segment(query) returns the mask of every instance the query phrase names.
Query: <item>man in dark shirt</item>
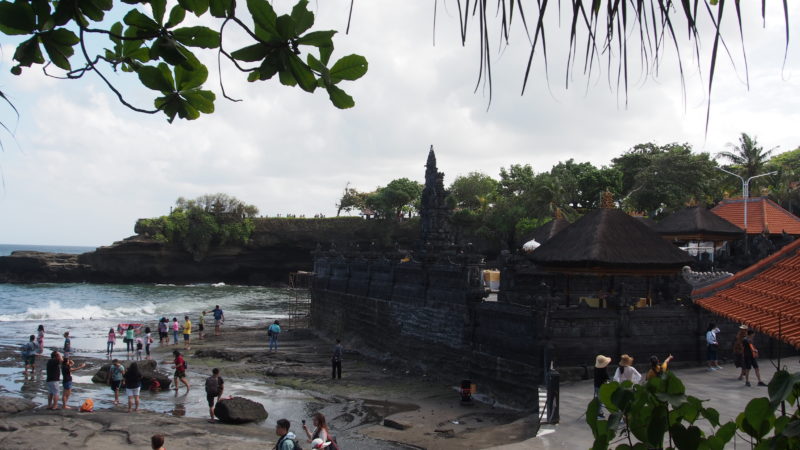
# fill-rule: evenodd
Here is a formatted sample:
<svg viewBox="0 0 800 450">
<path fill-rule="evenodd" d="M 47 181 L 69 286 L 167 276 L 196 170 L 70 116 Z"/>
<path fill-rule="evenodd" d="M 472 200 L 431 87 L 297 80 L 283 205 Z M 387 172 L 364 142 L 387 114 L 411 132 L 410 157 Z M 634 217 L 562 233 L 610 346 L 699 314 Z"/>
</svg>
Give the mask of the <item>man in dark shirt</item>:
<svg viewBox="0 0 800 450">
<path fill-rule="evenodd" d="M 47 409 L 58 409 L 60 374 L 61 376 L 60 366 L 62 362 L 62 356 L 58 351 L 53 351 L 50 358 L 47 363 L 46 368 L 46 379 L 48 391 L 48 405 Z"/>
<path fill-rule="evenodd" d="M 343 350 L 340 339 L 336 339 L 336 344 L 333 351 L 332 360 L 332 379 L 341 379 L 341 362 L 342 358 Z"/>
</svg>

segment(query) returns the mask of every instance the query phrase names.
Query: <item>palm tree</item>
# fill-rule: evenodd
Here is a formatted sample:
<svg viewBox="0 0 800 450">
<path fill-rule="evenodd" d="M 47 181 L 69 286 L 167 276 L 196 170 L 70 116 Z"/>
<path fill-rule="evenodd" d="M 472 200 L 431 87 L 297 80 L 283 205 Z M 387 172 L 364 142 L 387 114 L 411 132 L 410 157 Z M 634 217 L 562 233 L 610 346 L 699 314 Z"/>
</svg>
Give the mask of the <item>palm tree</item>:
<svg viewBox="0 0 800 450">
<path fill-rule="evenodd" d="M 765 165 L 771 156 L 776 147 L 766 151 L 758 143 L 755 137 L 752 138 L 747 134 L 743 132 L 739 139 L 739 145 L 729 143 L 725 145 L 733 150 L 731 151 L 718 152 L 717 156 L 728 160 L 737 168 L 742 176 L 746 179 L 759 174 L 763 171 Z"/>
</svg>

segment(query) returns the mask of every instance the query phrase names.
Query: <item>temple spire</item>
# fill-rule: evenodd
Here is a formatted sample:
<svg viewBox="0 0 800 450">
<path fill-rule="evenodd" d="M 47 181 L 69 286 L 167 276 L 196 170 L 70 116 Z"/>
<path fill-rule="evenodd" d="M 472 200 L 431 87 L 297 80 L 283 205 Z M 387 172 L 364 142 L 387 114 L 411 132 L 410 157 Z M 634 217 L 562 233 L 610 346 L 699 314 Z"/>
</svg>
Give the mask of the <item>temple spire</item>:
<svg viewBox="0 0 800 450">
<path fill-rule="evenodd" d="M 420 249 L 443 250 L 452 244 L 449 219 L 452 212 L 446 201 L 447 193 L 444 188 L 444 174 L 438 171 L 434 149 L 431 144 L 426 164 L 425 185 L 422 193 L 420 213 L 421 221 Z"/>
</svg>

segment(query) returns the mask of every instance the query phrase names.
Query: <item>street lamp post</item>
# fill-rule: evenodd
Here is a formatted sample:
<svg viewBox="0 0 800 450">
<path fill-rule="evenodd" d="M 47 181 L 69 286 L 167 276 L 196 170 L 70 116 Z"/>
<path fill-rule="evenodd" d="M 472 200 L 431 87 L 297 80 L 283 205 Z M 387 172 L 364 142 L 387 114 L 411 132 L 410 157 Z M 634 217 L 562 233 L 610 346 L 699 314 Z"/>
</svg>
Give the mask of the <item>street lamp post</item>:
<svg viewBox="0 0 800 450">
<path fill-rule="evenodd" d="M 777 171 L 770 172 L 753 176 L 746 179 L 737 174 L 720 167 L 715 167 L 718 169 L 726 173 L 734 176 L 738 178 L 742 181 L 742 191 L 744 203 L 744 212 L 743 216 L 744 224 L 746 253 L 749 253 L 748 238 L 747 234 L 749 193 L 749 184 L 751 180 L 761 177 L 776 174 Z"/>
</svg>

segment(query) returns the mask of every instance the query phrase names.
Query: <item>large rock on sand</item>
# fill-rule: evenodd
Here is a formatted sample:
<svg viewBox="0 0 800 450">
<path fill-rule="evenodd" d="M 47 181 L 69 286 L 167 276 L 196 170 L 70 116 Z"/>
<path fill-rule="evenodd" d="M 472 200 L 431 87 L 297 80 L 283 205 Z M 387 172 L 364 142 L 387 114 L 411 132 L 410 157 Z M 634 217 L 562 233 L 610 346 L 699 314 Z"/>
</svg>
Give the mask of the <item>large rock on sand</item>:
<svg viewBox="0 0 800 450">
<path fill-rule="evenodd" d="M 0 414 L 12 414 L 32 409 L 36 407 L 36 403 L 32 401 L 26 399 L 11 397 L 0 397 Z"/>
<path fill-rule="evenodd" d="M 266 420 L 269 415 L 262 404 L 242 397 L 231 397 L 233 398 L 221 400 L 214 408 L 214 413 L 217 418 L 224 423 L 235 424 L 241 424 L 253 422 L 258 422 Z"/>
<path fill-rule="evenodd" d="M 143 377 L 142 382 L 142 390 L 149 390 L 153 379 L 158 380 L 161 390 L 170 388 L 171 378 L 157 370 L 157 362 L 154 360 L 143 360 L 139 361 L 121 361 L 122 365 L 127 369 L 132 363 L 136 362 Z M 111 364 L 104 364 L 92 378 L 92 383 L 103 384 L 107 384 L 107 379 Z"/>
</svg>

